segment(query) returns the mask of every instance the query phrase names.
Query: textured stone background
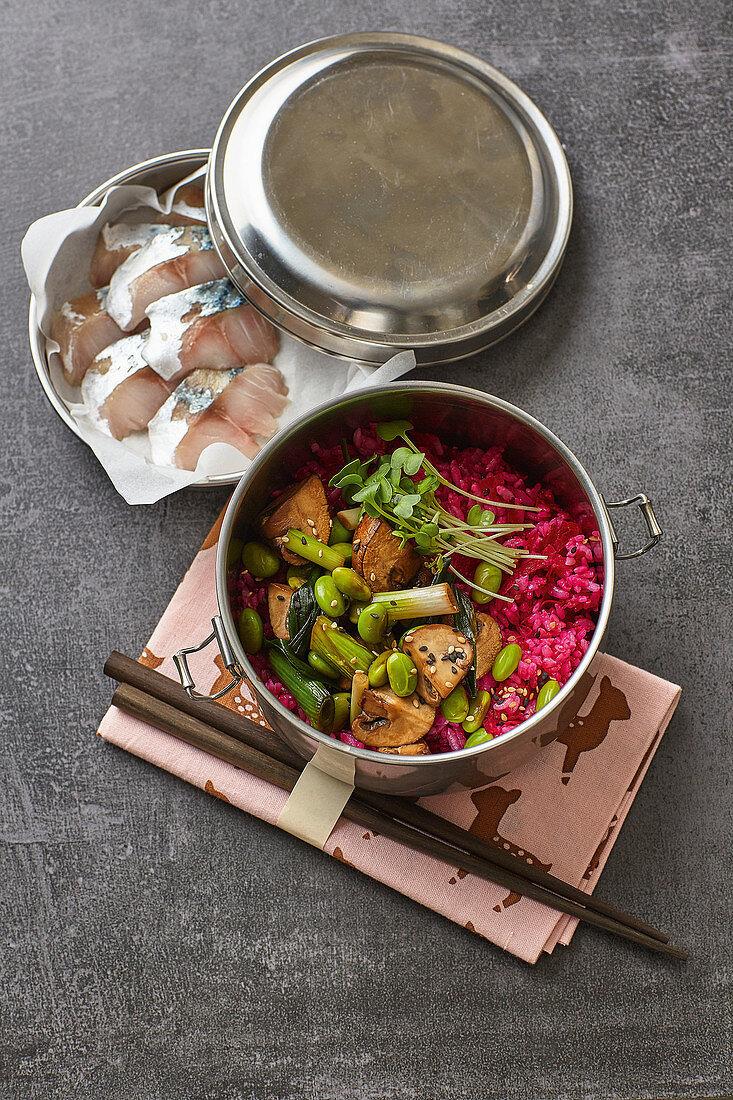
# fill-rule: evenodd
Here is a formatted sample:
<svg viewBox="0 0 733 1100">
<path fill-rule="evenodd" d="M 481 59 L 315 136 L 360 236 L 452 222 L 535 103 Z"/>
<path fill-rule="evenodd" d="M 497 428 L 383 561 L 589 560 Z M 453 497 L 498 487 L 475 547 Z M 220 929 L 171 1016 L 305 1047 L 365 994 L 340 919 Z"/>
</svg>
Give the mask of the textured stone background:
<svg viewBox="0 0 733 1100">
<path fill-rule="evenodd" d="M 725 116 L 730 28 L 722 1 L 645 3 L 418 0 L 168 3 L 17 0 L 0 11 L 5 232 L 0 345 L 6 399 L 0 484 L 6 676 L 2 699 L 0 1096 L 26 1098 L 220 1098 L 356 1100 L 687 1097 L 731 1092 L 726 982 L 731 794 L 724 771 L 731 707 L 725 691 L 730 610 L 730 375 L 725 372 L 730 306 L 725 247 L 731 219 L 724 170 L 731 115 Z M 577 212 L 568 256 L 554 293 L 525 328 L 498 347 L 449 371 L 452 378 L 505 396 L 544 420 L 575 450 L 610 497 L 643 487 L 654 497 L 666 534 L 659 552 L 621 566 L 608 650 L 684 685 L 684 696 L 603 876 L 602 892 L 666 928 L 693 953 L 687 966 L 671 964 L 587 930 L 532 969 L 348 869 L 94 739 L 95 726 L 111 695 L 100 668 L 111 646 L 138 652 L 225 498 L 185 492 L 153 507 L 130 509 L 115 493 L 90 453 L 51 412 L 34 375 L 26 340 L 27 291 L 18 256 L 21 235 L 33 218 L 72 203 L 113 172 L 159 152 L 209 144 L 225 107 L 252 72 L 288 47 L 328 33 L 373 28 L 421 32 L 475 51 L 519 82 L 549 117 L 566 145 L 576 190 Z"/>
</svg>

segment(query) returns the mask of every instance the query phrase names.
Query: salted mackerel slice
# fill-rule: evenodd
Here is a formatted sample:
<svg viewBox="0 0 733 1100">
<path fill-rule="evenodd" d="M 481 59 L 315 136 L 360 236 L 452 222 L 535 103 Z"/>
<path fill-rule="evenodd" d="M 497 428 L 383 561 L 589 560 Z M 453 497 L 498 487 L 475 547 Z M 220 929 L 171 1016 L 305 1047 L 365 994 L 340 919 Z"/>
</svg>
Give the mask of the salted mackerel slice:
<svg viewBox="0 0 733 1100">
<path fill-rule="evenodd" d="M 150 335 L 144 350 L 146 361 L 164 378 L 169 378 L 183 370 L 190 371 L 215 365 L 217 369 L 233 369 L 240 366 L 271 361 L 278 349 L 278 339 L 274 327 L 239 293 L 228 279 L 221 279 L 165 296 L 152 303 L 146 311 L 150 324 Z"/>
<path fill-rule="evenodd" d="M 198 369 L 183 380 L 150 422 L 149 433 L 152 460 L 156 464 L 194 470 L 202 450 L 211 443 L 221 442 L 229 443 L 250 459 L 257 453 L 261 441 L 271 438 L 277 429 L 278 419 L 287 405 L 287 388 L 278 369 L 266 363 L 225 371 Z"/>
<path fill-rule="evenodd" d="M 143 430 L 167 399 L 179 380 L 164 381 L 148 366 L 142 354 L 147 333 L 139 333 L 119 340 L 98 355 L 82 381 L 81 390 L 82 400 L 88 412 L 90 420 L 96 427 L 117 439 L 124 439 L 133 432 Z"/>
<path fill-rule="evenodd" d="M 144 223 L 132 224 L 122 222 L 114 224 L 106 223 L 100 233 L 90 267 L 90 281 L 93 287 L 107 286 L 118 267 L 131 255 L 155 236 L 168 231 L 165 225 Z"/>
<path fill-rule="evenodd" d="M 79 386 L 96 356 L 107 347 L 123 337 L 125 333 L 106 311 L 107 289 L 102 288 L 67 302 L 51 318 L 49 333 L 50 338 L 59 344 L 59 351 L 65 379 L 71 386 Z"/>
<path fill-rule="evenodd" d="M 125 260 L 112 276 L 107 301 L 107 310 L 118 325 L 125 331 L 131 331 L 143 320 L 148 306 L 159 298 L 201 283 L 225 277 L 226 271 L 215 250 L 208 230 L 201 226 L 173 226 L 154 236 Z"/>
<path fill-rule="evenodd" d="M 166 214 L 159 214 L 156 220 L 159 223 L 171 225 L 196 224 L 206 224 L 206 216 L 203 185 L 192 182 L 182 186 L 177 189 L 170 213 Z"/>
</svg>

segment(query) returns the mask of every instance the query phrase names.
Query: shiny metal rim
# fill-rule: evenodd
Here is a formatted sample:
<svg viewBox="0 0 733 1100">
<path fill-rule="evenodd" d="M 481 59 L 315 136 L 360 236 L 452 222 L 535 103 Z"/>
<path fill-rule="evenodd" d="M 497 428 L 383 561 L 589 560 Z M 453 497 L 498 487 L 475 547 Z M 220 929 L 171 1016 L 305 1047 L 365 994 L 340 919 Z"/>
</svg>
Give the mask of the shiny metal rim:
<svg viewBox="0 0 733 1100">
<path fill-rule="evenodd" d="M 556 435 L 528 413 L 506 401 L 471 388 L 436 382 L 398 382 L 369 389 L 369 395 L 410 391 L 456 394 L 472 398 L 477 403 L 500 409 L 531 428 L 551 445 L 574 472 L 592 507 L 601 532 L 604 572 L 604 593 L 595 628 L 588 648 L 575 672 L 542 715 L 561 707 L 589 667 L 601 644 L 609 619 L 614 587 L 614 547 L 612 530 L 603 500 L 587 472 L 575 455 Z M 321 404 L 292 423 L 263 448 L 241 480 L 227 507 L 218 542 L 216 562 L 217 601 L 225 632 L 246 679 L 255 684 L 259 679 L 240 643 L 229 603 L 226 574 L 226 548 L 238 507 L 250 481 L 272 450 L 284 446 L 312 417 L 344 400 L 339 398 Z M 448 756 L 466 760 L 489 752 L 500 743 L 506 744 L 535 727 L 540 719 L 535 714 L 510 732 L 482 745 L 448 754 L 389 758 L 388 767 L 427 767 Z M 293 724 L 303 733 L 328 747 L 370 762 L 377 760 L 384 765 L 384 756 L 375 751 L 349 746 L 307 725 L 268 693 L 268 701 L 286 722 Z"/>
<path fill-rule="evenodd" d="M 330 354 L 375 363 L 401 349 L 415 350 L 419 363 L 450 362 L 470 355 L 506 337 L 536 310 L 552 287 L 565 254 L 572 221 L 573 207 L 572 185 L 567 161 L 556 133 L 530 98 L 502 73 L 468 53 L 442 43 L 417 36 L 382 32 L 327 37 L 304 45 L 281 56 L 254 76 L 232 103 L 222 121 L 213 144 L 206 190 L 208 220 L 214 241 L 234 281 L 262 312 L 287 333 Z M 385 334 L 379 341 L 372 334 L 361 336 L 351 327 L 336 322 L 325 324 L 323 318 L 291 297 L 262 272 L 252 257 L 244 257 L 235 228 L 219 200 L 223 187 L 223 160 L 229 134 L 244 102 L 273 75 L 293 62 L 328 45 L 342 47 L 371 43 L 382 49 L 418 48 L 433 53 L 478 76 L 504 97 L 537 136 L 554 174 L 558 197 L 558 211 L 551 243 L 534 279 L 507 304 L 485 317 L 449 332 L 409 337 Z"/>
<path fill-rule="evenodd" d="M 78 208 L 97 205 L 111 187 L 136 181 L 139 176 L 149 171 L 168 166 L 181 166 L 183 176 L 206 163 L 209 156 L 209 149 L 195 149 L 166 154 L 137 164 L 118 173 L 96 188 L 77 204 Z M 53 387 L 50 375 L 44 336 L 38 324 L 36 299 L 31 294 L 29 310 L 29 338 L 31 353 L 38 378 L 49 402 L 68 428 L 80 439 L 80 434 L 66 404 Z M 194 483 L 191 487 L 202 488 L 232 485 L 236 484 L 242 475 L 242 474 L 210 476 Z"/>
</svg>

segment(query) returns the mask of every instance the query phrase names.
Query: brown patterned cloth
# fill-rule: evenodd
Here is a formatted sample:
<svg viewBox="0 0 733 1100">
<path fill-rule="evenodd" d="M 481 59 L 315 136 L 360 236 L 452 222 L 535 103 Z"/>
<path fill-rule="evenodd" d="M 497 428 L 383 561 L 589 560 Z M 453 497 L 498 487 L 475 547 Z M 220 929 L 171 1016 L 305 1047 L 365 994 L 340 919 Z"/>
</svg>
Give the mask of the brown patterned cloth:
<svg viewBox="0 0 733 1100">
<path fill-rule="evenodd" d="M 678 687 L 607 655 L 602 655 L 582 715 L 569 722 L 557 741 L 541 750 L 535 758 L 500 781 L 481 789 L 423 798 L 423 805 L 475 834 L 589 892 L 595 885 L 681 694 Z M 563 914 L 375 834 L 341 820 L 323 850 L 534 964 L 543 951 L 551 952 L 558 943 L 568 944 L 578 922 Z M 98 731 L 107 740 L 274 825 L 287 799 L 286 793 L 110 707 Z M 216 609 L 214 568 L 220 519 L 210 533 L 152 635 L 141 660 L 171 677 L 176 676 L 171 654 L 184 646 L 197 643 Z M 209 651 L 191 657 L 192 672 L 203 691 L 219 690 L 229 679 L 219 657 L 214 668 Z M 223 699 L 225 706 L 265 723 L 252 691 L 244 684 Z"/>
</svg>

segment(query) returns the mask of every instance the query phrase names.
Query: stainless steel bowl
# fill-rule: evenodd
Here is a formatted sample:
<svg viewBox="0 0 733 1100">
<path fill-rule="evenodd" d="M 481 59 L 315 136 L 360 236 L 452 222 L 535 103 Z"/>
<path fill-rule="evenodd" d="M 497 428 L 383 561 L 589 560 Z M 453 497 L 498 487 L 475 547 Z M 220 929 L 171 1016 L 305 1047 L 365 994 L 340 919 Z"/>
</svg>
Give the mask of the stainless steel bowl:
<svg viewBox="0 0 733 1100">
<path fill-rule="evenodd" d="M 519 408 L 481 392 L 453 385 L 419 382 L 397 382 L 327 402 L 290 425 L 260 453 L 235 490 L 224 518 L 217 551 L 216 582 L 220 617 L 214 620 L 214 633 L 226 663 L 235 678 L 250 680 L 267 721 L 306 761 L 318 753 L 318 768 L 368 789 L 406 795 L 434 793 L 457 783 L 470 787 L 481 786 L 510 772 L 555 738 L 578 713 L 594 682 L 593 666 L 607 626 L 613 595 L 615 558 L 638 556 L 657 542 L 661 532 L 645 494 L 607 505 L 577 458 L 551 431 Z M 286 485 L 310 454 L 312 440 L 329 446 L 366 421 L 405 418 L 451 443 L 486 447 L 497 443 L 505 445 L 510 462 L 550 485 L 563 507 L 594 519 L 601 534 L 604 592 L 594 635 L 577 670 L 552 703 L 512 731 L 481 746 L 452 753 L 413 757 L 399 757 L 351 747 L 320 733 L 297 718 L 262 686 L 239 640 L 228 593 L 226 560 L 230 539 L 253 537 L 252 523 L 275 487 Z M 608 508 L 633 503 L 640 505 L 651 537 L 645 546 L 631 554 L 620 554 Z M 176 655 L 184 686 L 195 690 L 186 666 L 186 652 Z"/>
</svg>

